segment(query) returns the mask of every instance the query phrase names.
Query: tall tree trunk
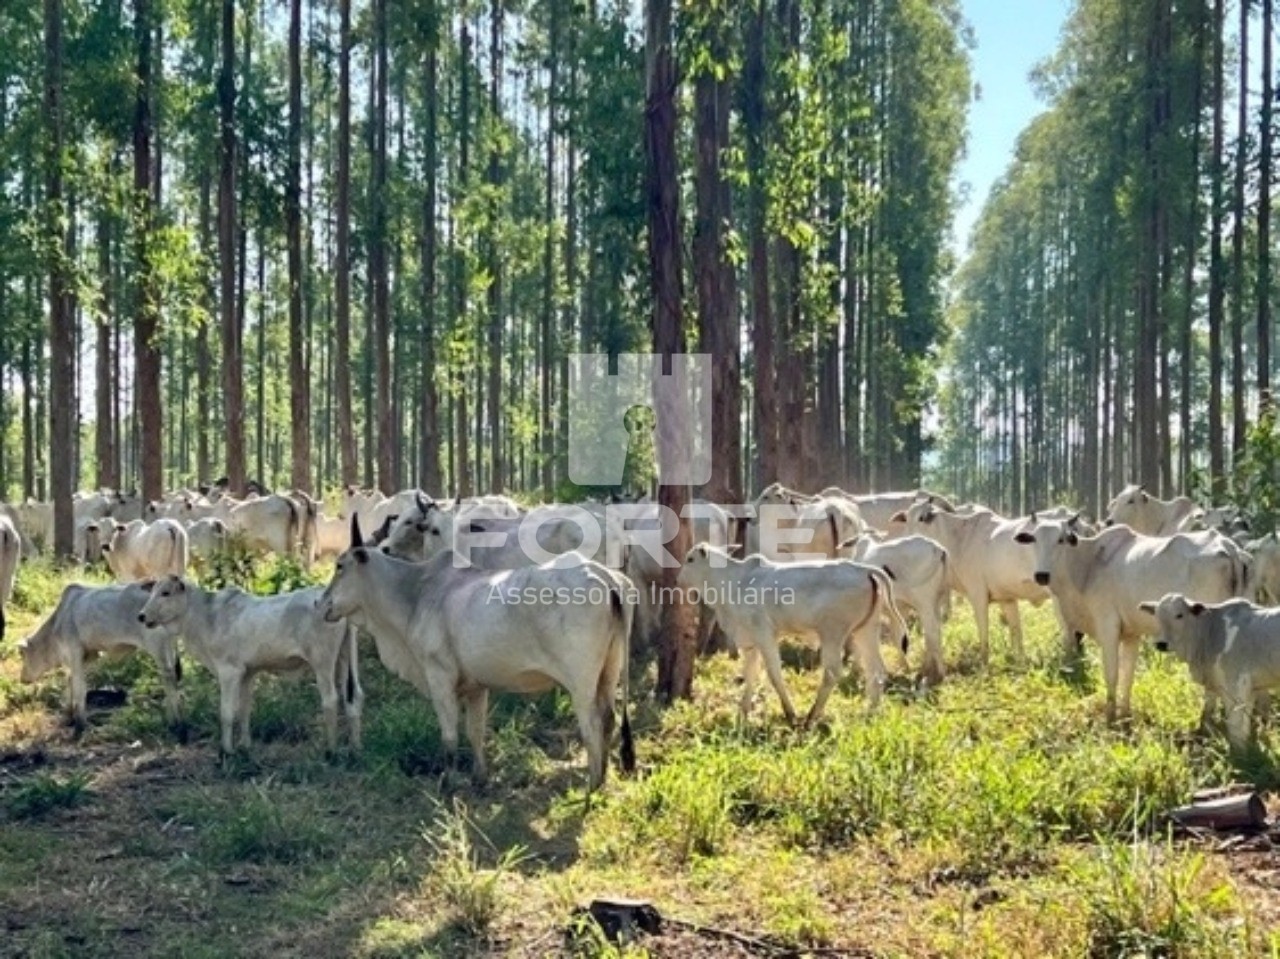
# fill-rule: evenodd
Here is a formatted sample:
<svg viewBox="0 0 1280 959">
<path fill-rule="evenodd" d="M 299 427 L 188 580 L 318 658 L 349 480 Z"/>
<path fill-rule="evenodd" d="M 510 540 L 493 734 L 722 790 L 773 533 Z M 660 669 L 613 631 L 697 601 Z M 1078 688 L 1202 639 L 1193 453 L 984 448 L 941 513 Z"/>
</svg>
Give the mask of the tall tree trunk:
<svg viewBox="0 0 1280 959">
<path fill-rule="evenodd" d="M 1217 489 L 1225 477 L 1225 442 L 1223 426 L 1223 363 L 1222 338 L 1225 268 L 1222 252 L 1224 104 L 1224 45 L 1225 23 L 1224 0 L 1215 0 L 1213 35 L 1213 103 L 1211 159 L 1209 306 L 1209 405 L 1208 416 L 1211 481 Z M 1234 314 L 1238 307 L 1233 297 L 1232 334 L 1235 338 L 1237 325 Z"/>
<path fill-rule="evenodd" d="M 97 234 L 98 262 L 101 287 L 100 305 L 96 319 L 95 412 L 95 439 L 96 483 L 99 488 L 118 489 L 119 479 L 115 472 L 116 461 L 114 423 L 112 404 L 112 331 L 114 316 L 112 273 L 112 216 L 109 205 L 104 203 L 99 210 Z M 105 172 L 110 173 L 111 165 L 109 160 L 104 166 Z"/>
<path fill-rule="evenodd" d="M 212 362 L 210 351 L 209 332 L 216 310 L 217 294 L 211 279 L 207 286 L 208 317 L 199 325 L 196 342 L 196 409 L 209 413 L 195 417 L 197 482 L 206 482 L 214 478 L 212 474 L 210 442 L 212 410 L 214 401 L 211 384 Z M 212 251 L 212 171 L 207 162 L 201 164 L 199 193 L 198 228 L 201 250 Z"/>
<path fill-rule="evenodd" d="M 464 9 L 460 17 L 460 52 L 461 64 L 459 102 L 459 150 L 457 199 L 464 197 L 469 189 L 470 131 L 470 83 L 472 39 L 468 12 Z M 471 496 L 472 479 L 468 438 L 470 430 L 467 394 L 467 369 L 465 364 L 460 364 L 454 369 L 456 422 L 453 440 L 457 449 L 454 478 L 455 494 L 459 496 Z M 455 322 L 472 334 L 474 330 L 469 329 L 468 304 L 469 273 L 464 247 L 459 243 L 455 248 L 455 259 L 458 272 L 455 293 L 457 298 Z"/>
<path fill-rule="evenodd" d="M 488 322 L 488 368 L 487 413 L 489 437 L 489 465 L 488 488 L 492 493 L 501 493 L 504 489 L 506 468 L 504 463 L 501 424 L 503 319 L 502 292 L 502 257 L 499 249 L 498 228 L 501 212 L 501 196 L 502 174 L 498 130 L 501 119 L 500 91 L 502 75 L 503 0 L 493 0 L 490 15 L 490 121 L 493 130 L 490 147 L 488 178 L 494 205 L 489 226 L 489 286 L 487 292 Z"/>
<path fill-rule="evenodd" d="M 61 228 L 64 147 L 63 82 L 63 14 L 61 0 L 45 0 L 44 5 L 44 113 L 47 141 L 45 162 L 47 241 L 50 245 L 49 264 L 49 321 L 51 378 L 54 383 L 70 384 L 73 374 L 74 354 L 74 323 L 69 300 L 71 283 L 63 257 L 64 234 Z M 74 551 L 74 541 L 72 497 L 74 482 L 72 457 L 76 417 L 70 389 L 60 388 L 52 391 L 49 458 L 54 509 L 54 552 L 61 557 L 70 557 Z"/>
<path fill-rule="evenodd" d="M 303 301 L 304 283 L 302 245 L 301 181 L 302 76 L 301 61 L 301 28 L 302 0 L 290 0 L 288 53 L 289 97 L 288 138 L 288 159 L 286 175 L 285 206 L 288 255 L 290 409 L 291 415 L 291 486 L 296 489 L 312 491 L 311 458 L 310 389 L 309 372 L 305 359 Z"/>
<path fill-rule="evenodd" d="M 775 329 L 770 293 L 768 243 L 766 232 L 767 196 L 765 161 L 766 114 L 765 107 L 765 63 L 764 52 L 767 11 L 765 0 L 757 0 L 757 5 L 750 15 L 743 79 L 743 119 L 746 141 L 746 160 L 749 182 L 749 261 L 751 280 L 752 343 L 754 367 L 754 417 L 757 448 L 757 485 L 763 486 L 779 477 L 779 427 L 774 362 Z"/>
<path fill-rule="evenodd" d="M 137 90 L 133 129 L 134 171 L 134 201 L 137 236 L 137 273 L 138 291 L 134 332 L 135 370 L 135 403 L 139 416 L 142 497 L 146 500 L 160 499 L 163 493 L 162 430 L 162 402 L 160 386 L 161 355 L 159 339 L 159 293 L 151 259 L 153 220 L 153 194 L 151 140 L 152 60 L 152 32 L 150 0 L 135 0 L 136 78 Z"/>
<path fill-rule="evenodd" d="M 388 71 L 387 0 L 374 0 L 374 17 L 376 53 L 376 96 L 374 113 L 373 188 L 372 194 L 373 226 L 370 247 L 370 279 L 373 285 L 374 343 L 376 358 L 376 382 L 377 460 L 378 486 L 385 495 L 392 495 L 396 490 L 394 467 L 394 423 L 391 396 L 391 373 L 388 258 L 387 253 L 388 218 L 387 203 L 387 131 Z"/>
<path fill-rule="evenodd" d="M 729 82 L 705 67 L 695 80 L 695 140 L 696 146 L 694 262 L 698 309 L 699 350 L 711 355 L 713 408 L 712 435 L 712 476 L 704 495 L 717 502 L 738 503 L 742 498 L 739 412 L 741 403 L 737 295 L 734 275 L 726 244 L 725 227 L 730 218 L 728 184 L 721 165 L 728 146 L 729 118 Z M 727 55 L 721 26 L 707 26 L 704 39 L 714 63 L 722 69 Z"/>
<path fill-rule="evenodd" d="M 436 0 L 428 0 L 426 19 L 431 34 L 426 37 L 426 58 L 423 97 L 427 114 L 423 140 L 425 188 L 422 216 L 421 254 L 422 308 L 422 359 L 419 436 L 419 486 L 435 497 L 442 494 L 439 454 L 441 434 L 438 418 L 437 366 L 435 336 L 436 313 L 437 205 L 438 52 L 440 35 Z"/>
<path fill-rule="evenodd" d="M 545 228 L 542 299 L 539 320 L 539 356 L 540 378 L 539 432 L 541 439 L 541 485 L 544 496 L 554 497 L 554 477 L 555 431 L 552 421 L 552 372 L 556 357 L 553 336 L 555 277 L 554 238 L 553 227 L 554 219 L 555 149 L 557 125 L 559 16 L 560 0 L 549 0 L 548 81 L 544 180 L 544 224 Z"/>
<path fill-rule="evenodd" d="M 1245 277 L 1244 250 L 1245 186 L 1248 163 L 1248 120 L 1249 0 L 1241 0 L 1239 27 L 1239 78 L 1237 124 L 1237 141 L 1233 204 L 1231 348 L 1232 352 L 1232 444 L 1233 462 L 1244 450 L 1246 430 L 1243 343 Z M 1215 484 L 1225 479 L 1225 464 L 1220 456 L 1219 469 L 1212 469 Z M 1225 17 L 1221 27 L 1225 33 Z"/>
<path fill-rule="evenodd" d="M 1200 212 L 1203 78 L 1204 49 L 1206 38 L 1206 8 L 1197 5 L 1195 15 L 1195 30 L 1192 121 L 1193 129 L 1190 156 L 1190 180 L 1193 185 L 1190 195 L 1190 208 L 1187 219 L 1187 235 L 1184 241 L 1185 258 L 1182 281 L 1182 298 L 1183 312 L 1179 329 L 1179 437 L 1178 486 L 1184 491 L 1189 490 L 1192 466 L 1192 387 L 1195 358 L 1193 350 L 1193 332 L 1195 313 L 1195 275 L 1198 261 L 1201 220 Z M 1215 153 L 1211 160 L 1214 178 L 1220 183 L 1220 156 Z M 1220 48 L 1215 41 L 1214 50 L 1215 83 L 1218 76 Z M 1222 322 L 1220 298 L 1217 317 L 1219 348 Z M 1217 251 L 1219 271 L 1221 266 L 1221 238 L 1219 234 Z M 1215 103 L 1215 110 L 1220 117 L 1221 103 Z M 1217 226 L 1221 230 L 1221 214 L 1219 210 Z M 1217 25 L 1210 25 L 1216 35 Z M 1221 275 L 1217 281 L 1221 290 Z"/>
<path fill-rule="evenodd" d="M 237 281 L 236 262 L 237 246 L 236 175 L 237 152 L 234 105 L 235 101 L 235 0 L 222 0 L 222 67 L 219 84 L 221 136 L 218 223 L 221 266 L 222 362 L 222 380 L 227 476 L 231 490 L 238 495 L 244 495 L 246 478 L 244 423 L 242 337 L 241 319 L 237 305 Z"/>
<path fill-rule="evenodd" d="M 1263 0 L 1262 5 L 1261 84 L 1262 90 L 1258 200 L 1257 331 L 1257 386 L 1261 413 L 1271 405 L 1270 375 L 1271 359 L 1271 262 L 1270 229 L 1273 134 L 1272 123 L 1275 78 L 1272 72 L 1273 0 Z"/>
<path fill-rule="evenodd" d="M 351 209 L 350 181 L 351 119 L 351 90 L 350 63 L 352 44 L 351 21 L 351 0 L 339 0 L 340 22 L 338 137 L 335 288 L 335 363 L 336 409 L 342 484 L 353 487 L 357 482 L 358 467 L 352 409 L 351 352 L 351 282 L 350 231 Z"/>
<path fill-rule="evenodd" d="M 653 309 L 654 350 L 666 365 L 674 354 L 683 352 L 683 305 L 676 141 L 676 73 L 672 46 L 671 0 L 646 0 L 646 90 L 645 131 L 647 182 L 648 243 Z M 667 602 L 663 602 L 656 692 L 661 701 L 692 697 L 693 666 L 696 650 L 696 605 L 685 602 L 675 578 L 692 541 L 689 519 L 682 517 L 668 551 L 677 560 L 662 571 Z M 669 468 L 688 452 L 681 448 L 681 424 L 689 421 L 688 396 L 675 396 L 676 391 L 664 390 L 657 394 L 658 457 L 660 468 Z M 691 496 L 688 485 L 662 483 L 659 490 L 659 504 L 680 516 Z"/>
</svg>

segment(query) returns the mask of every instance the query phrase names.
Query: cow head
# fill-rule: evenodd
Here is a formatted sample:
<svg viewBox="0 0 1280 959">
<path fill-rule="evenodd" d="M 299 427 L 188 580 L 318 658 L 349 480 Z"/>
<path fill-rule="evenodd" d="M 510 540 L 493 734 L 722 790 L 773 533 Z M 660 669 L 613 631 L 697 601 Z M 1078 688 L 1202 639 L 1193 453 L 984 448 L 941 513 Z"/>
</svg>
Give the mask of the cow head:
<svg viewBox="0 0 1280 959">
<path fill-rule="evenodd" d="M 335 623 L 347 617 L 356 616 L 362 608 L 364 588 L 360 580 L 370 561 L 371 551 L 368 547 L 354 546 L 338 557 L 333 576 L 317 602 L 317 606 L 326 622 Z"/>
<path fill-rule="evenodd" d="M 168 576 L 154 584 L 147 600 L 138 616 L 139 621 L 149 629 L 176 623 L 185 618 L 189 599 L 189 591 L 184 580 L 177 576 Z"/>
<path fill-rule="evenodd" d="M 1034 581 L 1041 586 L 1049 586 L 1051 582 L 1051 570 L 1054 564 L 1054 555 L 1058 549 L 1077 547 L 1079 540 L 1078 534 L 1061 521 L 1051 520 L 1025 526 L 1016 533 L 1013 538 L 1016 543 L 1032 546 L 1035 550 Z"/>
<path fill-rule="evenodd" d="M 56 609 L 39 628 L 36 632 L 20 641 L 17 646 L 22 665 L 20 678 L 23 683 L 35 682 L 48 672 L 59 665 L 60 657 L 56 634 L 54 630 L 57 613 Z"/>
<path fill-rule="evenodd" d="M 1157 622 L 1158 630 L 1154 642 L 1156 649 L 1162 652 L 1172 652 L 1189 661 L 1195 657 L 1197 646 L 1201 641 L 1198 623 L 1207 608 L 1202 602 L 1188 600 L 1183 594 L 1167 593 L 1157 602 L 1143 602 L 1138 605 L 1140 611 L 1154 617 Z"/>
</svg>

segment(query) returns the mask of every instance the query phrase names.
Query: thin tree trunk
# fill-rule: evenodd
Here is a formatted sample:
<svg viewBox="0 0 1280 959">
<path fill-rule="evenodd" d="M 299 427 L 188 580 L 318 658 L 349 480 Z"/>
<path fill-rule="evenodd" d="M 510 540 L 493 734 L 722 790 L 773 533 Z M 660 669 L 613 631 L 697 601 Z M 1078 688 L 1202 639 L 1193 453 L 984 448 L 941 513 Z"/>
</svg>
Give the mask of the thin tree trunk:
<svg viewBox="0 0 1280 959">
<path fill-rule="evenodd" d="M 422 339 L 422 378 L 419 435 L 419 486 L 434 496 L 442 494 L 439 456 L 440 432 L 438 419 L 437 366 L 435 347 L 437 230 L 436 226 L 438 149 L 437 145 L 439 24 L 436 0 L 429 0 L 426 18 L 431 33 L 426 39 L 426 58 L 423 96 L 426 110 L 426 127 L 423 136 L 425 189 L 422 216 L 422 254 L 421 273 L 423 304 Z"/>
<path fill-rule="evenodd" d="M 751 281 L 752 344 L 754 363 L 754 417 L 757 448 L 757 483 L 762 486 L 777 479 L 779 474 L 779 427 L 774 362 L 775 331 L 770 293 L 768 249 L 766 231 L 767 195 L 765 164 L 765 64 L 764 51 L 767 16 L 765 0 L 757 0 L 757 7 L 750 15 L 743 80 L 743 118 L 746 140 L 746 162 L 749 180 L 749 258 Z"/>
<path fill-rule="evenodd" d="M 1241 0 L 1239 28 L 1239 76 L 1236 161 L 1234 183 L 1234 215 L 1232 245 L 1232 304 L 1231 327 L 1232 369 L 1232 444 L 1233 462 L 1242 452 L 1245 445 L 1246 430 L 1243 343 L 1245 273 L 1244 268 L 1244 250 L 1245 184 L 1248 161 L 1248 51 L 1249 1 Z M 1220 452 L 1216 468 L 1210 467 L 1215 484 L 1225 481 L 1225 458 Z M 1211 409 L 1211 429 L 1215 420 Z M 1220 28 L 1225 31 L 1225 17 Z M 1219 86 L 1218 100 L 1223 95 Z"/>
<path fill-rule="evenodd" d="M 96 320 L 95 413 L 96 417 L 95 432 L 96 483 L 99 488 L 118 489 L 119 479 L 115 472 L 116 456 L 112 401 L 112 329 L 114 313 L 112 275 L 112 222 L 109 204 L 104 203 L 100 209 L 98 220 L 97 243 L 99 259 L 98 264 L 101 286 L 100 306 Z M 105 165 L 109 174 L 110 162 Z"/>
<path fill-rule="evenodd" d="M 1192 385 L 1195 362 L 1193 343 L 1195 274 L 1199 255 L 1200 225 L 1200 157 L 1202 142 L 1203 63 L 1206 34 L 1206 9 L 1197 6 L 1195 21 L 1193 100 L 1192 116 L 1193 130 L 1190 157 L 1190 180 L 1193 186 L 1190 197 L 1182 288 L 1183 310 L 1180 327 L 1179 406 L 1179 452 L 1178 485 L 1184 491 L 1189 489 L 1192 465 Z M 1220 157 L 1211 157 L 1213 165 L 1219 164 Z M 1219 52 L 1216 43 L 1214 49 L 1215 63 Z M 1221 240 L 1219 236 L 1218 255 L 1221 259 Z M 1221 314 L 1218 318 L 1220 340 Z M 1215 110 L 1220 111 L 1220 105 L 1215 105 Z"/>
<path fill-rule="evenodd" d="M 137 312 L 134 325 L 135 403 L 139 416 L 142 497 L 146 500 L 159 499 L 163 494 L 162 428 L 162 402 L 160 386 L 161 356 L 159 340 L 159 292 L 151 261 L 153 218 L 153 194 L 151 141 L 152 57 L 152 33 L 150 0 L 135 0 L 136 78 L 137 91 L 133 130 L 134 168 L 134 203 L 137 226 Z"/>
<path fill-rule="evenodd" d="M 222 67 L 219 85 L 221 136 L 218 225 L 221 266 L 222 360 L 222 380 L 227 476 L 231 490 L 238 495 L 243 495 L 245 488 L 245 467 L 242 336 L 236 293 L 237 216 L 236 211 L 236 169 L 237 151 L 234 110 L 235 92 L 235 0 L 222 0 Z"/>
<path fill-rule="evenodd" d="M 646 71 L 647 85 L 645 121 L 648 227 L 648 243 L 654 315 L 654 349 L 666 365 L 674 354 L 683 352 L 681 255 L 676 144 L 676 73 L 672 46 L 671 0 L 646 0 Z M 697 634 L 697 608 L 676 587 L 676 576 L 692 541 L 689 520 L 682 517 L 668 551 L 677 561 L 663 569 L 663 584 L 666 589 L 659 646 L 657 696 L 664 702 L 691 697 Z M 668 468 L 688 451 L 681 448 L 682 425 L 690 414 L 681 404 L 689 398 L 674 395 L 677 391 L 665 390 L 657 392 L 658 452 L 659 466 Z M 664 484 L 659 487 L 659 503 L 679 516 L 691 497 L 688 485 Z"/>
<path fill-rule="evenodd" d="M 468 14 L 464 9 L 460 18 L 460 49 L 461 63 L 459 105 L 459 125 L 458 198 L 465 196 L 469 186 L 470 134 L 470 82 L 472 39 Z M 455 479 L 455 494 L 459 496 L 471 496 L 472 478 L 468 437 L 470 429 L 468 410 L 466 364 L 460 364 L 455 370 L 455 434 L 453 438 L 457 449 Z M 459 245 L 454 250 L 458 273 L 455 294 L 457 298 L 455 322 L 466 328 L 468 324 L 468 290 L 469 274 L 463 249 Z"/>
<path fill-rule="evenodd" d="M 503 437 L 501 429 L 503 316 L 502 287 L 502 258 L 498 241 L 502 173 L 498 139 L 495 135 L 490 146 L 488 178 L 494 205 L 489 226 L 489 286 L 487 292 L 488 322 L 488 368 L 487 413 L 489 436 L 489 464 L 488 487 L 491 493 L 500 493 L 504 490 L 506 469 L 503 454 Z M 496 130 L 501 120 L 500 90 L 502 77 L 503 0 L 493 0 L 490 13 L 490 122 Z"/>
<path fill-rule="evenodd" d="M 1208 416 L 1211 482 L 1217 490 L 1225 477 L 1225 441 L 1223 427 L 1223 363 L 1222 342 L 1225 266 L 1222 253 L 1224 104 L 1224 41 L 1225 25 L 1224 0 L 1215 0 L 1214 8 L 1213 65 L 1213 102 L 1211 162 L 1209 305 L 1209 405 Z M 1238 304 L 1233 296 L 1232 338 L 1236 340 Z"/>
<path fill-rule="evenodd" d="M 336 409 L 342 484 L 353 487 L 357 482 L 357 454 L 352 412 L 351 347 L 350 221 L 351 217 L 350 168 L 351 130 L 350 60 L 352 45 L 351 22 L 351 0 L 339 0 L 340 27 L 338 143 L 335 286 L 335 363 Z"/>
<path fill-rule="evenodd" d="M 544 243 L 543 284 L 539 331 L 540 396 L 539 419 L 541 446 L 541 485 L 544 497 L 554 497 L 554 430 L 552 420 L 552 373 L 555 357 L 553 334 L 555 269 L 553 224 L 554 220 L 555 148 L 557 120 L 557 97 L 559 22 L 560 0 L 549 0 L 548 82 L 544 183 L 544 224 L 546 231 Z"/>
<path fill-rule="evenodd" d="M 388 46 L 386 0 L 374 0 L 374 17 L 376 56 L 376 84 L 373 137 L 374 145 L 372 161 L 373 183 L 372 197 L 373 227 L 370 242 L 370 280 L 373 286 L 374 343 L 376 370 L 377 474 L 379 487 L 384 494 L 391 495 L 396 491 L 394 468 L 394 422 L 391 398 L 390 309 L 387 242 L 388 237 L 387 180 Z"/>
<path fill-rule="evenodd" d="M 73 375 L 74 325 L 69 302 L 71 284 L 62 255 L 65 239 L 61 226 L 64 147 L 63 84 L 63 14 L 61 0 L 44 0 L 45 73 L 44 103 L 47 143 L 45 160 L 47 237 L 50 246 L 48 287 L 51 375 L 54 383 L 69 384 Z M 52 390 L 49 458 L 54 509 L 54 552 L 61 557 L 70 557 L 74 551 L 72 455 L 76 416 L 70 389 Z"/>
<path fill-rule="evenodd" d="M 303 303 L 304 281 L 302 248 L 301 171 L 302 82 L 301 55 L 301 28 L 302 0 L 290 0 L 288 53 L 289 97 L 288 138 L 288 159 L 286 175 L 285 202 L 288 265 L 289 357 L 291 431 L 291 486 L 296 489 L 313 491 L 311 469 L 311 439 L 309 370 L 305 360 Z"/>
<path fill-rule="evenodd" d="M 1260 123 L 1260 154 L 1258 184 L 1258 247 L 1257 288 L 1257 387 L 1261 414 L 1271 406 L 1270 374 L 1271 357 L 1271 258 L 1270 235 L 1272 158 L 1273 129 L 1272 124 L 1275 79 L 1272 72 L 1273 0 L 1262 0 L 1263 31 L 1261 45 L 1262 66 L 1261 71 L 1262 100 Z"/>
</svg>

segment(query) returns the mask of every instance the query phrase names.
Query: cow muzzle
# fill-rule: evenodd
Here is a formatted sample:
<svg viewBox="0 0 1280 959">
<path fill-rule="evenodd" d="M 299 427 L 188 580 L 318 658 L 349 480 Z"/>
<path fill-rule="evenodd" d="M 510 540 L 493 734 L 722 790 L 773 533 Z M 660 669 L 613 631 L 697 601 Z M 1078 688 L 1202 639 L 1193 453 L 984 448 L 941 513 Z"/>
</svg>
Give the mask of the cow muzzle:
<svg viewBox="0 0 1280 959">
<path fill-rule="evenodd" d="M 1034 579 L 1037 584 L 1041 586 L 1048 586 L 1050 582 L 1050 572 L 1038 571 L 1034 575 Z"/>
</svg>

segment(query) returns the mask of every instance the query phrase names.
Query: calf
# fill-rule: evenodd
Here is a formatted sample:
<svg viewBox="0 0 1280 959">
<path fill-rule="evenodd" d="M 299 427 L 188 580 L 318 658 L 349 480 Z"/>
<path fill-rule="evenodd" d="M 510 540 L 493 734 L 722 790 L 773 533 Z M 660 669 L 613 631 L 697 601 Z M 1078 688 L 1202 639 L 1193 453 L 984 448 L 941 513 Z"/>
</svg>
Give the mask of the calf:
<svg viewBox="0 0 1280 959">
<path fill-rule="evenodd" d="M 1251 733 L 1251 714 L 1258 694 L 1280 687 L 1280 609 L 1261 608 L 1241 598 L 1210 605 L 1188 599 L 1179 593 L 1167 593 L 1157 602 L 1140 603 L 1141 610 L 1154 617 L 1158 625 L 1156 648 L 1176 655 L 1189 665 L 1192 678 L 1205 689 L 1205 707 L 1201 723 L 1207 723 L 1219 696 L 1226 707 L 1228 737 L 1233 747 L 1243 749 Z"/>
<path fill-rule="evenodd" d="M 123 582 L 136 582 L 155 579 L 166 575 L 183 576 L 187 569 L 189 544 L 187 532 L 176 520 L 163 518 L 149 524 L 137 519 L 127 524 L 117 524 L 109 541 L 101 546 L 107 564 L 117 579 Z"/>
<path fill-rule="evenodd" d="M 777 563 L 757 554 L 737 561 L 724 550 L 702 542 L 688 551 L 677 579 L 681 588 L 697 591 L 702 602 L 714 610 L 717 621 L 742 654 L 743 691 L 739 709 L 744 722 L 749 712 L 761 659 L 788 721 L 795 722 L 797 716 L 782 675 L 779 640 L 783 633 L 817 639 L 823 671 L 820 687 L 803 725 L 810 727 L 821 718 L 827 699 L 840 678 L 846 644 L 850 640 L 858 654 L 865 681 L 867 701 L 875 707 L 881 696 L 886 674 L 879 648 L 879 615 L 888 612 L 905 647 L 907 627 L 893 601 L 893 590 L 888 577 L 882 569 L 847 560 Z"/>
<path fill-rule="evenodd" d="M 167 628 L 147 630 L 140 621 L 140 614 L 150 594 L 150 583 L 95 587 L 72 583 L 65 588 L 54 611 L 33 634 L 19 644 L 22 661 L 21 681 L 33 682 L 58 665 L 67 666 L 69 673 L 68 707 L 71 720 L 78 730 L 85 725 L 87 688 L 84 666 L 101 654 L 118 655 L 138 649 L 145 650 L 157 662 L 165 692 L 165 708 L 169 722 L 176 727 L 180 722 L 179 683 L 181 672 L 174 631 Z"/>
<path fill-rule="evenodd" d="M 170 629 L 180 632 L 189 651 L 218 678 L 220 693 L 220 745 L 223 756 L 233 752 L 237 725 L 242 748 L 250 745 L 250 716 L 253 680 L 260 672 L 296 673 L 309 667 L 317 680 L 324 716 L 328 751 L 337 749 L 339 701 L 347 712 L 352 749 L 360 750 L 363 693 L 359 682 L 356 637 L 353 629 L 325 621 L 315 609 L 321 592 L 319 586 L 268 597 L 252 596 L 234 587 L 211 593 L 181 578 L 172 575 L 157 582 L 136 618 L 149 629 Z"/>
<path fill-rule="evenodd" d="M 569 693 L 588 755 L 590 789 L 598 788 L 605 779 L 616 689 L 621 676 L 623 688 L 622 739 L 624 769 L 635 763 L 627 707 L 628 636 L 631 626 L 630 584 L 623 575 L 586 560 L 565 569 L 547 565 L 502 571 L 456 568 L 452 551 L 445 551 L 422 563 L 409 562 L 361 545 L 342 554 L 320 604 L 326 620 L 333 622 L 345 617 L 373 634 L 383 663 L 433 701 L 447 755 L 452 758 L 457 749 L 460 699 L 466 710 L 465 730 L 473 752 L 473 773 L 478 780 L 487 776 L 484 743 L 488 697 L 491 690 L 533 694 L 560 686 Z M 353 522 L 352 543 L 360 543 L 358 523 Z"/>
<path fill-rule="evenodd" d="M 841 548 L 849 548 L 851 559 L 883 569 L 894 580 L 895 600 L 899 606 L 915 610 L 919 618 L 925 646 L 925 655 L 922 674 L 927 684 L 935 685 L 943 680 L 945 673 L 942 648 L 942 624 L 950 612 L 950 577 L 948 552 L 939 543 L 924 536 L 914 535 L 892 540 L 878 540 L 868 534 L 843 544 Z"/>
<path fill-rule="evenodd" d="M 1152 536 L 1168 536 L 1191 529 L 1202 513 L 1188 497 L 1182 496 L 1166 501 L 1153 496 L 1141 485 L 1130 484 L 1112 499 L 1106 510 L 1105 526 L 1124 524 L 1140 534 Z"/>
</svg>

